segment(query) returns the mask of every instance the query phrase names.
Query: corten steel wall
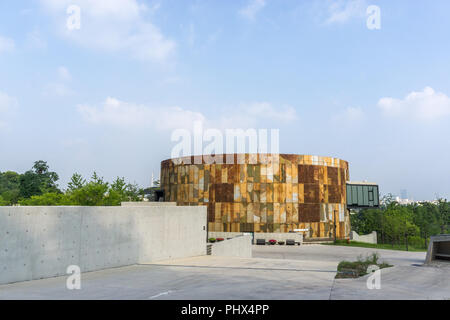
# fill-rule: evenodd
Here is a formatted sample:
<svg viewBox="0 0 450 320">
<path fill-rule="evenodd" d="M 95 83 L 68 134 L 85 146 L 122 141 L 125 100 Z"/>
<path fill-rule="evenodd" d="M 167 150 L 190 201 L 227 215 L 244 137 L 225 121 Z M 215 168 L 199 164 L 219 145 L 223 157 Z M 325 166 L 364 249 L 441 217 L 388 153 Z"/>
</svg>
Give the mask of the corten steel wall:
<svg viewBox="0 0 450 320">
<path fill-rule="evenodd" d="M 349 216 L 345 207 L 346 195 L 346 183 L 349 179 L 348 162 L 336 158 L 302 155 L 289 155 L 285 154 L 269 156 L 252 154 L 240 155 L 234 154 L 234 164 L 226 164 L 226 155 L 220 155 L 223 164 L 206 164 L 199 156 L 165 160 L 161 164 L 161 185 L 165 193 L 165 201 L 175 201 L 179 205 L 204 205 L 208 207 L 208 223 L 209 231 L 224 232 L 288 232 L 297 229 L 309 229 L 304 238 L 326 238 L 335 236 L 333 230 L 336 224 L 336 238 L 348 237 L 350 230 Z"/>
</svg>

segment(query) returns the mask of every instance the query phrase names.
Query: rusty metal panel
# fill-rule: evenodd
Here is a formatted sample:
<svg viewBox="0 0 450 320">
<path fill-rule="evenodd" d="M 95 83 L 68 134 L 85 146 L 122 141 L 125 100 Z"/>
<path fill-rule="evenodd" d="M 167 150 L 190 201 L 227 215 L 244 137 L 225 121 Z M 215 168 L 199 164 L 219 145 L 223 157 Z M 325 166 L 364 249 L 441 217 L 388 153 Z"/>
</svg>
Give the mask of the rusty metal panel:
<svg viewBox="0 0 450 320">
<path fill-rule="evenodd" d="M 272 203 L 267 203 L 267 222 L 273 224 L 274 222 L 274 204 Z"/>
<path fill-rule="evenodd" d="M 299 198 L 298 202 L 301 203 L 305 203 L 305 185 L 300 183 L 298 185 L 298 198 Z"/>
<path fill-rule="evenodd" d="M 247 207 L 245 203 L 241 203 L 240 206 L 239 213 L 240 211 L 240 221 L 241 223 L 246 222 L 247 218 Z"/>
<path fill-rule="evenodd" d="M 286 205 L 285 203 L 281 203 L 280 206 L 280 220 L 279 220 L 281 224 L 285 224 L 287 222 L 287 218 Z"/>
<path fill-rule="evenodd" d="M 273 186 L 273 202 L 275 203 L 279 203 L 281 202 L 280 197 L 281 197 L 280 192 L 280 183 L 274 183 Z"/>
<path fill-rule="evenodd" d="M 284 184 L 285 190 L 286 188 L 285 195 L 285 202 L 288 203 L 292 203 L 293 201 L 293 184 L 291 183 L 287 184 Z"/>
<path fill-rule="evenodd" d="M 329 185 L 327 186 L 328 192 L 328 202 L 331 203 L 341 203 L 342 197 L 341 186 L 337 185 Z"/>
<path fill-rule="evenodd" d="M 215 204 L 209 203 L 208 202 L 207 209 L 207 218 L 208 222 L 214 222 L 215 214 Z"/>
<path fill-rule="evenodd" d="M 320 222 L 320 204 L 316 203 L 312 204 L 307 203 L 303 204 L 299 204 L 299 221 L 312 222 Z"/>
<path fill-rule="evenodd" d="M 267 186 L 267 202 L 272 203 L 274 203 L 274 199 L 275 195 L 274 196 L 275 190 L 275 184 L 271 183 L 268 183 Z"/>
<path fill-rule="evenodd" d="M 267 183 L 267 165 L 265 164 L 261 164 L 260 167 L 260 173 L 261 171 L 260 175 L 261 175 L 260 177 L 261 183 Z"/>
<path fill-rule="evenodd" d="M 346 170 L 342 168 L 339 169 L 340 175 L 340 185 L 341 185 L 345 186 L 347 181 L 347 177 Z"/>
<path fill-rule="evenodd" d="M 305 203 L 318 203 L 320 202 L 319 195 L 319 190 L 320 188 L 318 184 L 310 184 L 310 183 L 304 185 L 305 191 L 304 190 Z"/>
<path fill-rule="evenodd" d="M 267 223 L 267 205 L 265 204 L 260 204 L 260 209 L 261 223 Z"/>
<path fill-rule="evenodd" d="M 319 184 L 319 202 L 321 203 L 325 203 L 325 186 L 323 184 Z"/>
<path fill-rule="evenodd" d="M 276 223 L 280 223 L 280 203 L 274 203 L 273 206 L 273 222 Z"/>
<path fill-rule="evenodd" d="M 328 185 L 337 185 L 339 184 L 338 177 L 338 168 L 330 167 L 327 168 L 328 178 Z"/>
</svg>

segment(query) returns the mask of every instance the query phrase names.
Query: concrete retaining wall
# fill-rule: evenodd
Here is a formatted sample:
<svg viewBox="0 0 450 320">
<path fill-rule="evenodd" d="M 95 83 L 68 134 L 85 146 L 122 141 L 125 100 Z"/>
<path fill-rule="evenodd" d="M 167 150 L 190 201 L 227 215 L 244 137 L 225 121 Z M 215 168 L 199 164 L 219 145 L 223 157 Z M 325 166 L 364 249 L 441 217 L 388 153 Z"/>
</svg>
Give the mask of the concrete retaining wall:
<svg viewBox="0 0 450 320">
<path fill-rule="evenodd" d="M 231 239 L 218 242 L 212 244 L 211 255 L 216 256 L 234 257 L 251 258 L 252 256 L 252 237 L 249 235 L 242 236 L 238 236 Z"/>
<path fill-rule="evenodd" d="M 357 235 L 359 234 L 354 231 L 351 231 L 350 236 L 350 240 L 366 243 L 377 244 L 377 233 L 378 232 L 374 231 L 370 234 L 364 235 Z"/>
<path fill-rule="evenodd" d="M 296 242 L 303 243 L 303 235 L 300 233 L 253 233 L 254 240 L 253 238 L 253 243 L 256 243 L 256 239 L 265 239 L 266 242 L 272 239 L 279 241 L 285 241 L 285 243 L 287 239 L 292 239 Z M 226 239 L 244 235 L 244 233 L 232 232 L 208 232 L 208 238 L 218 238 L 220 237 Z"/>
<path fill-rule="evenodd" d="M 191 207 L 0 207 L 0 284 L 65 275 L 68 265 L 78 265 L 84 272 L 167 259 L 202 255 L 206 253 L 205 241 L 206 237 L 206 207 L 193 206 Z"/>
<path fill-rule="evenodd" d="M 139 202 L 122 202 L 121 205 L 123 207 L 130 207 L 130 206 L 134 207 L 139 206 L 152 207 L 157 206 L 155 207 L 171 206 L 175 206 L 177 205 L 176 202 L 166 202 L 146 201 L 141 201 Z"/>
<path fill-rule="evenodd" d="M 208 238 L 223 238 L 225 239 L 239 237 L 244 235 L 244 233 L 240 232 L 208 232 Z"/>
<path fill-rule="evenodd" d="M 427 252 L 425 264 L 431 263 L 435 261 L 450 261 L 450 234 L 445 234 L 443 235 L 431 236 Z"/>
</svg>

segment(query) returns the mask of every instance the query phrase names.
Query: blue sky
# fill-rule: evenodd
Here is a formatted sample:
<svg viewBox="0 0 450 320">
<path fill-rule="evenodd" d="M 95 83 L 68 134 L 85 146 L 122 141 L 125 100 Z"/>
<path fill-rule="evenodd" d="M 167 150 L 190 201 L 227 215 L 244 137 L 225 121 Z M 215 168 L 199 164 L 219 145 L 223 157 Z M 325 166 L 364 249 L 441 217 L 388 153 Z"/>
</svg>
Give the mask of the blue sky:
<svg viewBox="0 0 450 320">
<path fill-rule="evenodd" d="M 202 120 L 205 128 L 280 128 L 280 152 L 340 157 L 350 162 L 351 179 L 379 182 L 382 193 L 398 193 L 405 188 L 413 199 L 432 199 L 437 195 L 450 198 L 450 125 L 450 40 L 448 42 L 450 1 L 314 0 L 308 1 L 278 0 L 204 1 L 72 0 L 35 0 L 31 1 L 1 1 L 0 9 L 0 171 L 13 170 L 22 172 L 30 168 L 34 160 L 44 159 L 60 175 L 63 188 L 74 171 L 89 177 L 94 170 L 107 179 L 120 175 L 147 187 L 153 171 L 158 176 L 160 161 L 169 157 L 174 143 L 170 141 L 171 132 L 177 128 L 192 128 L 193 121 Z M 379 6 L 381 14 L 381 30 L 369 30 L 366 25 L 368 5 Z M 81 29 L 67 29 L 67 8 L 73 4 L 81 8 Z"/>
</svg>

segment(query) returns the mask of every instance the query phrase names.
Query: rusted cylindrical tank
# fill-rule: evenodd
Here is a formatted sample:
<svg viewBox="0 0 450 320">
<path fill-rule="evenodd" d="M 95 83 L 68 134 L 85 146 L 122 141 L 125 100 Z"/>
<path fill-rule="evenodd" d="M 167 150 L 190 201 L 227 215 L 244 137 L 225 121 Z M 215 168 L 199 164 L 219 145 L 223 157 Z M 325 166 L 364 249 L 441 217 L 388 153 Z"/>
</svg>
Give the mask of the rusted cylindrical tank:
<svg viewBox="0 0 450 320">
<path fill-rule="evenodd" d="M 297 229 L 309 229 L 305 234 L 305 238 L 347 238 L 350 231 L 349 217 L 345 206 L 346 192 L 346 183 L 349 179 L 349 171 L 348 162 L 336 158 L 304 155 L 281 154 L 277 155 L 236 154 L 216 156 L 216 164 L 199 157 L 188 157 L 166 160 L 161 163 L 161 185 L 165 194 L 165 201 L 173 201 L 180 205 L 204 205 L 208 207 L 208 231 L 225 232 L 288 232 Z"/>
</svg>

